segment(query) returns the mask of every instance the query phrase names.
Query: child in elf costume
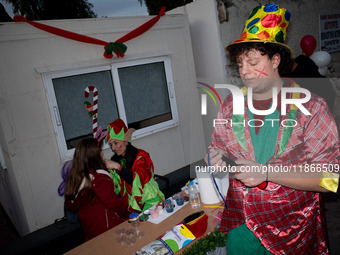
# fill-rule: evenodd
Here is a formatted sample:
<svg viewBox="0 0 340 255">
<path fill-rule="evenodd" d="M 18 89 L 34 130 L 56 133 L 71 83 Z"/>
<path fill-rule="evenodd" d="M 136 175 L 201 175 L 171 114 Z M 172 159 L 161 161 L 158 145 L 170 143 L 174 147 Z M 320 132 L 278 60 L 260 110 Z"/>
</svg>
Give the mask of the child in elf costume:
<svg viewBox="0 0 340 255">
<path fill-rule="evenodd" d="M 122 119 L 118 119 L 108 125 L 107 129 L 108 133 L 106 137 L 111 149 L 115 153 L 111 158 L 111 160 L 104 160 L 116 187 L 116 193 L 121 196 L 124 202 L 128 204 L 128 209 L 130 212 L 137 211 L 144 211 L 153 205 L 158 203 L 162 196 L 164 200 L 164 195 L 160 190 L 158 185 L 154 178 L 154 168 L 153 163 L 148 153 L 131 145 L 131 136 L 134 129 L 128 129 Z"/>
</svg>

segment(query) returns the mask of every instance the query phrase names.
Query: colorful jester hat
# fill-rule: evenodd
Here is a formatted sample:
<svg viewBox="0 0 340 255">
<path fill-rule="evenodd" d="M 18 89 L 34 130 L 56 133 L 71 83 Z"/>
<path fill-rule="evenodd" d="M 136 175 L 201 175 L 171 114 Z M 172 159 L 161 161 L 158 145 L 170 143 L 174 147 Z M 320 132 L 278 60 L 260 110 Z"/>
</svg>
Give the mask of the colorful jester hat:
<svg viewBox="0 0 340 255">
<path fill-rule="evenodd" d="M 225 47 L 226 50 L 229 51 L 230 47 L 239 43 L 256 42 L 273 43 L 281 45 L 288 49 L 291 53 L 291 57 L 293 56 L 293 52 L 288 46 L 284 44 L 291 14 L 287 9 L 282 8 L 275 4 L 267 4 L 254 8 L 245 24 L 245 25 L 241 38 L 233 42 Z"/>
<path fill-rule="evenodd" d="M 111 123 L 107 126 L 107 130 L 108 132 L 106 137 L 106 141 L 108 141 L 111 139 L 116 139 L 118 140 L 130 142 L 132 134 L 135 129 L 131 128 L 132 129 L 128 129 L 123 120 L 119 119 L 117 119 Z"/>
</svg>

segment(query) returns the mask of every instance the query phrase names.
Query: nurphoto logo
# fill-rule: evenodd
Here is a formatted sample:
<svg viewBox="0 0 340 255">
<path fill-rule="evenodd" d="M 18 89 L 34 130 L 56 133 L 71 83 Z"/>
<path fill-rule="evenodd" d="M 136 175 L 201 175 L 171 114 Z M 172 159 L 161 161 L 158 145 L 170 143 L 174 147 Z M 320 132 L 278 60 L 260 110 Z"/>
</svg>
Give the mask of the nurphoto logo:
<svg viewBox="0 0 340 255">
<path fill-rule="evenodd" d="M 311 93 L 307 89 L 301 88 L 285 87 L 281 89 L 281 115 L 287 115 L 286 106 L 294 104 L 304 115 L 312 115 L 302 104 L 309 101 L 311 97 Z M 244 115 L 244 111 L 245 103 L 243 91 L 238 87 L 234 85 L 226 84 L 215 84 L 214 88 L 204 83 L 198 82 L 201 84 L 211 89 L 217 96 L 221 104 L 222 104 L 221 100 L 215 89 L 228 89 L 231 93 L 233 97 L 233 115 Z M 252 88 L 248 88 L 247 97 L 247 102 L 249 109 L 253 114 L 262 116 L 272 114 L 277 108 L 278 103 L 277 96 L 277 88 L 273 87 L 272 90 L 273 100 L 272 104 L 270 108 L 266 110 L 259 110 L 254 108 L 253 103 L 253 97 Z M 265 121 L 272 124 L 273 127 L 275 121 L 279 121 L 279 119 L 265 119 L 264 121 L 259 119 L 251 119 L 246 123 L 250 126 L 255 127 L 255 121 L 262 123 L 256 126 L 264 126 Z M 246 124 L 245 120 L 241 123 L 233 123 L 232 120 L 222 119 L 214 119 L 213 124 L 215 128 L 215 125 L 227 124 L 228 122 L 232 125 L 241 124 L 245 126 Z M 201 115 L 207 115 L 207 95 L 202 93 L 201 98 Z M 292 119 L 286 119 L 280 122 L 282 126 L 292 127 L 297 125 L 296 121 Z M 302 98 L 287 98 L 287 93 L 301 93 L 306 96 Z M 216 101 L 211 93 L 206 89 L 199 88 L 208 93 L 216 105 Z"/>
</svg>

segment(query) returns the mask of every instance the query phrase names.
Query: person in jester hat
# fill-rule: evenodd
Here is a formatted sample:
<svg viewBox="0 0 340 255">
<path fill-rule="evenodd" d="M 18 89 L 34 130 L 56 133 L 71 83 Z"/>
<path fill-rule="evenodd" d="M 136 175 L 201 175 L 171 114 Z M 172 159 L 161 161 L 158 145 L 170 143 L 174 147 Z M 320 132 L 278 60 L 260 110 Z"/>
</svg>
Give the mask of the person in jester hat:
<svg viewBox="0 0 340 255">
<path fill-rule="evenodd" d="M 321 192 L 337 192 L 340 176 L 331 169 L 339 169 L 339 138 L 333 117 L 324 99 L 312 93 L 310 99 L 298 107 L 294 104 L 281 104 L 281 94 L 285 93 L 288 99 L 294 98 L 302 99 L 309 91 L 293 89 L 300 87 L 293 80 L 283 78 L 291 69 L 292 51 L 284 42 L 290 17 L 289 11 L 274 4 L 267 4 L 255 8 L 250 14 L 240 39 L 226 46 L 231 61 L 237 64 L 240 77 L 245 86 L 241 90 L 244 96 L 244 114 L 233 114 L 233 109 L 237 107 L 232 94 L 227 95 L 219 110 L 217 119 L 232 120 L 226 124 L 215 124 L 211 145 L 205 159 L 209 165 L 223 167 L 227 166 L 221 156 L 233 159 L 238 166 L 234 166 L 229 179 L 229 187 L 226 199 L 226 205 L 222 217 L 220 231 L 227 232 L 227 254 L 329 254 L 326 242 L 324 220 L 321 208 Z M 300 106 L 304 107 L 311 115 L 303 113 Z M 273 109 L 264 115 L 263 110 Z M 253 98 L 246 98 L 251 94 Z M 253 113 L 255 109 L 261 111 Z"/>
<path fill-rule="evenodd" d="M 107 128 L 108 132 L 106 138 L 112 150 L 115 154 L 111 157 L 111 160 L 106 159 L 106 165 L 115 184 L 116 188 L 116 193 L 120 195 L 128 204 L 128 210 L 131 212 L 136 212 L 144 211 L 160 201 L 161 197 L 164 199 L 164 195 L 160 190 L 158 185 L 154 178 L 154 168 L 153 163 L 148 153 L 141 149 L 135 148 L 131 143 L 131 137 L 134 129 L 128 129 L 123 120 L 118 119 L 109 124 Z"/>
</svg>

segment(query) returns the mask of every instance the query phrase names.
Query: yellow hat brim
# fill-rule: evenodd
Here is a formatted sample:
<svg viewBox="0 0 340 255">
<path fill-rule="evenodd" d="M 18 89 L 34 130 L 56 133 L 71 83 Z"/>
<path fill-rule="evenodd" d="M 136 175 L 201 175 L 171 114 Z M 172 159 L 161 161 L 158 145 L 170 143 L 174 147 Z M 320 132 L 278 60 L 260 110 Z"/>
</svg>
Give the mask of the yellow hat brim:
<svg viewBox="0 0 340 255">
<path fill-rule="evenodd" d="M 268 43 L 277 44 L 282 46 L 288 49 L 291 55 L 291 58 L 293 58 L 293 54 L 294 56 L 292 49 L 288 46 L 286 44 L 277 42 L 272 42 L 267 40 L 263 40 L 257 39 L 259 40 L 253 40 L 255 39 L 250 40 L 244 39 L 246 40 L 237 40 L 224 47 L 225 50 L 229 52 L 228 47 L 234 45 L 242 43 L 252 43 L 259 42 Z"/>
</svg>

